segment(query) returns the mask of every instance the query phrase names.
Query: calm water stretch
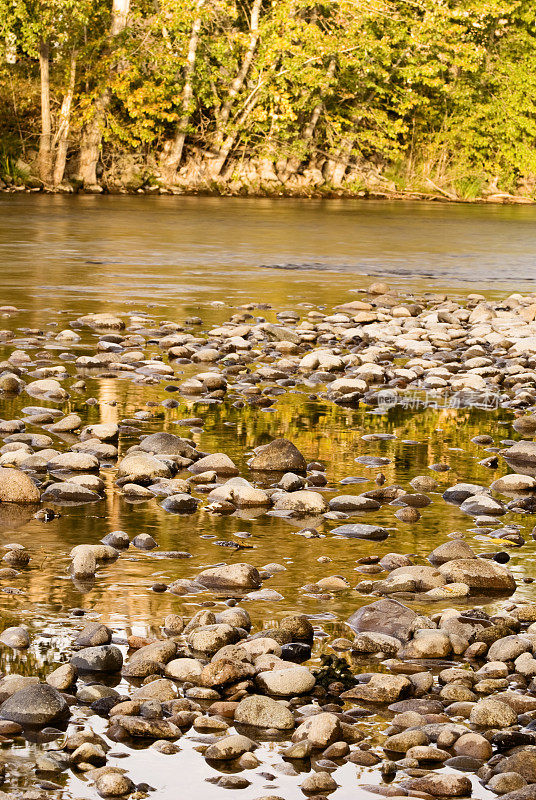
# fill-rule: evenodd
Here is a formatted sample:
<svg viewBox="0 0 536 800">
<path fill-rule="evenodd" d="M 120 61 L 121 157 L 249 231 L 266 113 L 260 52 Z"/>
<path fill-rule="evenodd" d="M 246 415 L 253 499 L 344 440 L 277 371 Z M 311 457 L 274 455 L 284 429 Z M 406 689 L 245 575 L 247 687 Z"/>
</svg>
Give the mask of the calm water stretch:
<svg viewBox="0 0 536 800">
<path fill-rule="evenodd" d="M 529 207 L 492 207 L 421 204 L 184 198 L 0 196 L 0 304 L 16 305 L 21 311 L 2 324 L 24 339 L 30 329 L 63 330 L 82 314 L 109 311 L 119 314 L 146 313 L 156 322 L 201 316 L 204 330 L 229 318 L 236 306 L 253 301 L 305 314 L 312 308 L 327 309 L 356 297 L 375 277 L 401 290 L 444 292 L 458 298 L 475 291 L 492 297 L 536 290 L 536 209 Z M 21 581 L 1 583 L 20 587 L 20 594 L 2 594 L 2 627 L 24 623 L 31 631 L 30 651 L 0 650 L 2 670 L 45 676 L 70 653 L 72 632 L 81 625 L 70 609 L 81 606 L 121 635 L 159 635 L 163 616 L 171 612 L 192 616 L 211 595 L 182 597 L 151 592 L 154 582 L 169 583 L 221 562 L 248 561 L 257 566 L 276 561 L 287 567 L 268 582 L 283 598 L 278 601 L 244 601 L 257 629 L 292 612 L 307 613 L 328 637 L 346 635 L 338 623 L 370 599 L 351 589 L 323 600 L 300 588 L 327 575 L 343 575 L 353 587 L 363 576 L 355 571 L 356 559 L 369 554 L 410 553 L 422 559 L 452 531 L 467 531 L 467 540 L 479 553 L 497 549 L 456 506 L 432 503 L 417 525 L 399 525 L 394 533 L 392 509 L 387 505 L 374 515 L 374 522 L 393 530 L 391 539 L 379 543 L 331 538 L 329 523 L 314 540 L 297 535 L 302 523 L 264 514 L 211 515 L 201 510 L 189 517 L 165 513 L 155 500 L 134 504 L 114 490 L 114 469 L 105 470 L 106 500 L 91 505 L 61 508 L 61 516 L 46 524 L 33 518 L 32 511 L 0 506 L 2 543 L 19 542 L 31 551 L 31 565 Z M 470 439 L 477 434 L 489 433 L 496 443 L 519 436 L 511 429 L 512 413 L 505 410 L 434 408 L 418 411 L 398 407 L 380 415 L 369 408 L 345 409 L 311 396 L 311 388 L 298 385 L 281 395 L 269 410 L 234 407 L 231 398 L 218 405 L 188 402 L 165 391 L 166 381 L 146 386 L 124 379 L 90 377 L 86 394 L 73 394 L 63 410 L 80 414 L 84 423 L 134 421 L 137 431 L 120 437 L 120 456 L 143 435 L 161 430 L 182 433 L 174 424 L 184 417 L 201 416 L 206 424 L 190 434 L 201 451 L 228 453 L 247 478 L 246 463 L 253 447 L 280 436 L 288 437 L 310 459 L 327 465 L 327 500 L 343 491 L 339 481 L 350 475 L 362 479 L 350 492 L 372 489 L 378 470 L 355 462 L 360 455 L 384 456 L 390 460 L 382 469 L 387 482 L 404 485 L 435 463 L 449 464 L 450 472 L 433 473 L 443 487 L 462 481 L 490 484 L 490 472 L 478 462 L 487 454 Z M 177 800 L 177 774 L 184 783 L 180 797 L 221 798 L 226 792 L 204 780 L 220 773 L 192 750 L 204 739 L 193 732 L 180 740 L 181 751 L 172 757 L 141 747 L 131 759 L 111 761 L 126 768 L 134 781 L 145 781 L 155 787 L 158 800 Z M 68 575 L 69 552 L 76 544 L 98 542 L 110 530 L 152 534 L 160 547 L 148 553 L 132 548 L 114 563 L 100 569 L 93 587 L 80 586 Z M 239 795 L 246 800 L 272 794 L 292 799 L 303 796 L 294 777 L 280 773 L 277 743 L 263 743 L 260 768 L 246 773 L 252 784 Z M 36 745 L 22 742 L 7 753 L 10 787 L 27 784 Z M 81 341 L 71 346 L 50 341 L 39 347 L 68 362 L 95 349 L 96 334 L 84 328 Z M 51 777 L 77 799 L 97 796 L 81 774 L 69 771 Z M 338 768 L 335 800 L 356 797 L 356 766 L 349 763 Z M 536 542 L 529 540 L 509 564 L 518 579 L 533 572 Z M 39 404 L 24 394 L 0 399 L 1 418 L 23 418 L 23 407 Z M 244 549 L 234 553 L 215 544 L 245 531 Z M 176 367 L 177 382 L 205 369 L 203 365 L 181 364 Z M 386 717 L 372 716 L 363 720 L 374 741 Z M 158 551 L 186 550 L 193 558 L 182 560 L 159 558 Z M 396 439 L 363 441 L 364 433 L 393 433 Z M 159 403 L 172 395 L 181 402 L 176 409 L 163 408 Z M 520 585 L 515 598 L 532 597 L 530 585 Z M 66 433 L 53 446 L 68 447 L 75 438 Z M 475 797 L 493 797 L 474 779 Z M 8 358 L 17 343 L 0 348 L 0 360 Z M 132 754 L 130 745 L 114 744 L 114 752 Z M 106 721 L 95 717 L 94 728 L 105 732 Z M 273 310 L 253 311 L 275 322 Z M 379 776 L 371 771 L 365 782 L 378 782 Z M 98 398 L 96 406 L 86 406 L 87 396 Z M 333 561 L 328 565 L 317 560 L 327 554 Z M 508 471 L 503 462 L 493 478 Z"/>
</svg>

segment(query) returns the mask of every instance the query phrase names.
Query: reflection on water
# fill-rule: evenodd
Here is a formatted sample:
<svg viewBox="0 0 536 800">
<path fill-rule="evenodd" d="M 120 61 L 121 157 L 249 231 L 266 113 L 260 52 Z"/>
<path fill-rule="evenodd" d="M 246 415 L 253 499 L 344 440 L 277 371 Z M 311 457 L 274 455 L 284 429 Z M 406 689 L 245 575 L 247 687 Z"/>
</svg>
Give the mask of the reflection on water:
<svg viewBox="0 0 536 800">
<path fill-rule="evenodd" d="M 374 522 L 391 529 L 391 537 L 382 543 L 342 539 L 329 535 L 338 522 L 319 518 L 297 522 L 247 511 L 231 516 L 214 516 L 202 510 L 193 515 L 172 515 L 161 509 L 156 500 L 134 504 L 113 490 L 113 471 L 109 470 L 107 499 L 88 506 L 61 508 L 61 516 L 46 524 L 32 518 L 19 520 L 15 531 L 8 517 L 5 535 L 28 547 L 33 555 L 30 570 L 15 581 L 24 594 L 4 596 L 4 608 L 37 628 L 55 617 L 64 624 L 69 607 L 78 606 L 99 611 L 114 627 L 137 633 L 156 632 L 166 612 L 191 613 L 211 595 L 182 597 L 150 592 L 152 583 L 193 576 L 202 569 L 215 563 L 247 560 L 257 566 L 276 560 L 287 568 L 265 584 L 285 597 L 276 603 L 246 601 L 254 618 L 279 618 L 293 609 L 314 614 L 329 608 L 341 619 L 367 599 L 350 590 L 326 603 L 300 591 L 300 587 L 330 574 L 342 574 L 354 585 L 363 577 L 355 572 L 355 560 L 370 553 L 405 552 L 423 558 L 452 531 L 472 531 L 473 519 L 440 500 L 439 492 L 430 496 L 437 501 L 423 510 L 420 522 L 408 526 L 394 517 L 397 506 L 386 505 L 374 514 Z M 489 414 L 477 409 L 426 410 L 416 414 L 397 407 L 382 416 L 365 409 L 351 410 L 307 400 L 297 391 L 279 399 L 272 414 L 250 407 L 236 410 L 230 402 L 208 408 L 202 404 L 164 411 L 166 417 L 138 424 L 141 433 L 164 429 L 175 432 L 174 421 L 195 413 L 207 418 L 204 432 L 193 434 L 202 451 L 228 453 L 247 476 L 246 458 L 253 446 L 281 435 L 293 440 L 309 460 L 319 460 L 327 465 L 328 484 L 326 498 L 353 490 L 338 483 L 348 475 L 366 478 L 355 491 L 372 489 L 379 468 L 364 467 L 354 460 L 361 455 L 380 455 L 390 460 L 382 469 L 387 481 L 407 487 L 414 476 L 427 473 L 430 463 L 449 464 L 451 471 L 432 473 L 445 487 L 459 480 L 488 484 L 497 474 L 477 463 L 487 452 L 469 439 L 484 431 L 491 434 L 497 443 L 511 434 L 508 411 Z M 97 542 L 110 530 L 124 529 L 131 538 L 142 531 L 153 535 L 162 551 L 185 550 L 191 553 L 192 559 L 160 558 L 157 551 L 143 552 L 131 548 L 115 562 L 101 567 L 94 585 L 77 587 L 67 575 L 70 549 L 80 543 Z M 106 407 L 120 420 L 131 417 L 149 399 L 165 399 L 164 390 L 114 381 L 118 404 Z M 250 533 L 245 550 L 224 549 L 214 542 L 231 539 L 239 530 Z M 305 539 L 297 533 L 308 521 L 317 525 L 322 538 Z M 374 432 L 395 434 L 395 439 L 363 442 L 362 435 Z M 493 549 L 476 530 L 467 534 L 479 550 Z M 122 452 L 135 441 L 127 438 L 119 442 Z M 533 546 L 530 542 L 523 550 L 523 564 Z M 317 562 L 324 554 L 333 559 L 329 565 Z M 366 522 L 366 511 L 355 517 Z M 108 380 L 105 395 L 110 398 L 110 384 Z M 73 404 L 73 410 L 83 413 L 83 408 Z M 516 569 L 515 550 L 512 561 Z"/>
<path fill-rule="evenodd" d="M 395 551 L 414 555 L 419 563 L 453 531 L 461 531 L 478 553 L 498 548 L 473 527 L 473 520 L 439 498 L 442 489 L 460 480 L 486 485 L 509 469 L 503 461 L 494 472 L 477 463 L 489 453 L 469 440 L 476 434 L 491 433 L 495 446 L 513 436 L 511 412 L 471 408 L 414 410 L 395 407 L 380 415 L 366 408 L 346 410 L 311 395 L 311 387 L 298 386 L 278 398 L 271 409 L 234 407 L 232 391 L 221 405 L 189 404 L 171 410 L 155 404 L 170 397 L 161 385 L 143 386 L 125 379 L 89 378 L 87 395 L 72 395 L 64 410 L 79 413 L 85 423 L 131 421 L 140 410 L 151 411 L 151 418 L 132 422 L 137 432 L 119 439 L 122 454 L 143 435 L 160 430 L 183 432 L 173 423 L 195 415 L 205 419 L 204 429 L 191 434 L 202 451 L 228 453 L 247 478 L 247 457 L 253 447 L 282 435 L 293 441 L 309 460 L 321 460 L 327 467 L 326 497 L 372 489 L 378 470 L 355 462 L 360 455 L 382 456 L 390 460 L 382 469 L 387 481 L 408 488 L 411 478 L 431 473 L 441 485 L 417 523 L 406 525 L 395 518 L 396 505 L 374 512 L 374 522 L 389 528 L 391 537 L 382 543 L 337 538 L 329 532 L 339 523 L 319 518 L 297 522 L 251 512 L 220 517 L 201 510 L 190 516 L 167 514 L 155 500 L 132 504 L 114 490 L 114 470 L 105 470 L 106 500 L 88 506 L 60 508 L 61 515 L 47 524 L 33 518 L 33 509 L 0 505 L 0 527 L 4 543 L 19 542 L 31 551 L 31 566 L 14 579 L 1 579 L 2 627 L 24 622 L 31 630 L 32 644 L 28 654 L 0 649 L 1 670 L 44 676 L 69 653 L 73 630 L 82 624 L 70 611 L 77 606 L 108 623 L 119 635 L 158 634 L 164 616 L 171 611 L 191 616 L 204 602 L 222 604 L 209 593 L 180 597 L 151 591 L 154 582 L 169 582 L 222 562 L 248 561 L 258 567 L 275 560 L 286 568 L 264 584 L 282 594 L 282 601 L 243 600 L 257 628 L 294 611 L 310 614 L 330 634 L 345 635 L 338 623 L 370 598 L 353 589 L 364 576 L 355 570 L 358 557 Z M 300 304 L 328 307 L 352 297 L 349 292 L 370 282 L 356 273 L 397 274 L 397 283 L 431 291 L 452 283 L 462 291 L 490 289 L 490 281 L 503 276 L 503 261 L 508 251 L 509 279 L 520 278 L 512 290 L 529 286 L 535 242 L 533 208 L 498 209 L 436 206 L 160 198 L 1 197 L 0 202 L 1 303 L 20 305 L 22 312 L 6 321 L 4 326 L 57 332 L 82 313 L 106 310 L 147 312 L 157 321 L 198 314 L 206 327 L 229 318 L 231 307 L 251 300 L 306 311 Z M 201 757 L 190 758 L 195 739 L 182 739 L 180 752 L 174 760 L 151 750 L 138 752 L 128 767 L 132 780 L 154 782 L 162 799 L 175 798 L 173 771 L 184 773 L 184 796 L 202 786 L 204 799 L 221 797 L 221 791 L 204 781 L 208 774 L 217 774 Z M 160 548 L 148 553 L 131 548 L 115 562 L 101 566 L 93 583 L 74 582 L 68 574 L 69 552 L 77 544 L 99 542 L 110 530 L 153 534 Z M 530 536 L 530 516 L 503 516 L 499 523 L 521 522 L 527 542 L 522 551 L 510 550 L 518 581 L 531 576 L 536 544 Z M 338 595 L 317 597 L 300 588 L 329 575 L 344 575 L 352 588 Z M 10 786 L 25 782 L 32 745 L 20 746 L 10 764 Z M 1 417 L 20 418 L 29 397 L 3 398 Z M 36 361 L 52 354 L 54 364 L 65 347 L 42 341 L 28 351 Z M 258 269 L 262 264 L 316 264 L 337 272 Z M 73 797 L 95 797 L 81 776 L 69 775 L 68 784 Z M 295 780 L 277 773 L 277 793 L 286 798 L 298 797 Z M 95 335 L 85 331 L 79 344 L 67 347 L 76 356 L 94 351 Z M 246 798 L 272 793 L 269 781 L 248 773 L 253 783 Z M 261 753 L 264 768 L 277 772 L 276 745 L 264 744 Z M 336 773 L 345 786 L 356 786 L 356 768 L 348 763 Z M 190 559 L 161 558 L 158 551 L 188 550 Z M 393 440 L 365 441 L 362 435 L 377 432 L 395 434 Z M 305 538 L 298 533 L 308 523 L 318 528 L 319 538 Z M 247 549 L 234 551 L 216 544 L 227 539 L 243 543 Z M 175 368 L 187 376 L 206 367 L 187 365 Z M 530 587 L 521 581 L 515 598 L 529 596 Z M 348 475 L 364 479 L 354 486 L 340 486 Z M 429 472 L 430 464 L 449 464 L 448 472 Z M 405 284 L 402 277 L 408 270 L 421 277 Z M 0 360 L 6 358 L 17 344 L 0 349 Z M 438 279 L 433 285 L 424 278 L 431 270 Z M 85 405 L 88 394 L 98 400 L 97 406 Z M 246 540 L 233 536 L 240 531 L 251 534 Z M 349 521 L 368 521 L 365 512 Z M 375 731 L 376 718 L 363 722 Z M 126 745 L 117 745 L 116 752 L 130 752 Z M 273 311 L 260 312 L 274 322 Z M 65 447 L 56 436 L 54 446 Z"/>
<path fill-rule="evenodd" d="M 110 472 L 107 500 L 88 506 L 61 509 L 61 517 L 45 524 L 34 519 L 20 520 L 16 531 L 9 525 L 3 536 L 27 546 L 32 554 L 31 567 L 15 580 L 2 583 L 20 587 L 22 595 L 3 595 L 3 626 L 23 621 L 33 631 L 31 652 L 16 656 L 4 648 L 0 654 L 2 670 L 44 676 L 69 653 L 73 630 L 81 624 L 68 610 L 78 606 L 94 612 L 120 634 L 158 634 L 163 618 L 169 611 L 191 615 L 214 596 L 209 593 L 183 597 L 151 592 L 153 582 L 193 576 L 202 568 L 222 562 L 247 561 L 258 567 L 275 560 L 287 567 L 264 584 L 283 595 L 281 602 L 243 601 L 257 626 L 269 627 L 288 612 L 297 611 L 317 617 L 315 624 L 334 637 L 348 633 L 328 619 L 343 620 L 369 598 L 352 589 L 328 598 L 311 596 L 299 588 L 328 575 L 344 575 L 353 588 L 364 576 L 355 571 L 356 559 L 374 553 L 398 552 L 415 554 L 419 562 L 453 530 L 467 531 L 467 540 L 479 552 L 497 549 L 473 528 L 472 518 L 440 500 L 437 492 L 417 524 L 405 525 L 394 518 L 395 507 L 387 505 L 374 514 L 374 521 L 389 528 L 392 536 L 382 543 L 343 539 L 329 535 L 336 522 L 314 519 L 322 538 L 306 539 L 296 533 L 305 524 L 244 512 L 239 516 L 214 516 L 202 511 L 190 516 L 167 514 L 154 501 L 132 504 L 113 491 Z M 237 410 L 228 402 L 209 409 L 201 404 L 164 411 L 165 417 L 138 424 L 143 434 L 164 428 L 176 432 L 175 420 L 196 414 L 206 418 L 205 432 L 193 435 L 202 450 L 228 452 L 247 476 L 246 455 L 252 446 L 281 434 L 294 441 L 307 457 L 326 463 L 329 486 L 326 497 L 342 492 L 338 481 L 349 475 L 367 478 L 355 491 L 372 488 L 377 470 L 356 464 L 358 455 L 381 455 L 391 460 L 382 470 L 387 480 L 406 487 L 413 476 L 427 473 L 430 463 L 450 464 L 450 472 L 433 473 L 442 486 L 461 480 L 489 484 L 491 472 L 477 463 L 487 451 L 469 441 L 475 433 L 489 432 L 497 443 L 511 435 L 508 412 L 486 413 L 477 409 L 412 412 L 395 407 L 382 416 L 363 409 L 351 411 L 307 399 L 297 391 L 278 400 L 273 414 L 252 408 Z M 79 543 L 98 542 L 110 530 L 125 529 L 131 538 L 141 531 L 153 534 L 161 550 L 188 550 L 192 559 L 167 559 L 131 548 L 116 561 L 99 569 L 95 582 L 87 587 L 73 582 L 67 573 L 70 548 Z M 159 797 L 172 799 L 173 776 L 178 768 L 188 770 L 187 784 L 183 790 L 203 787 L 203 798 L 219 798 L 221 791 L 205 782 L 207 774 L 218 774 L 193 752 L 195 739 L 181 739 L 181 752 L 171 762 L 160 754 L 142 749 L 127 763 L 131 778 L 160 786 Z M 126 382 L 94 381 L 93 394 L 117 405 L 101 407 L 113 419 L 129 418 L 149 400 L 165 399 L 160 387 L 142 388 Z M 529 537 L 520 560 L 513 549 L 511 566 L 519 579 L 530 573 L 536 545 Z M 249 531 L 248 549 L 235 552 L 216 546 L 215 541 L 232 539 L 235 532 Z M 264 743 L 260 752 L 264 772 L 281 763 L 275 744 Z M 94 791 L 70 772 L 66 783 L 74 797 L 94 797 Z M 300 797 L 295 781 L 277 773 L 278 794 L 286 798 Z M 336 775 L 347 786 L 356 786 L 356 767 L 346 764 Z M 386 725 L 383 717 L 372 717 L 362 722 L 374 744 L 377 724 Z M 28 771 L 24 761 L 13 768 L 12 785 L 25 782 Z M 394 434 L 396 439 L 363 442 L 362 435 L 377 431 Z M 530 587 L 520 585 L 516 597 L 529 596 Z M 114 745 L 114 751 L 131 753 L 130 745 Z M 364 661 L 353 664 L 357 672 L 371 667 Z M 377 771 L 370 771 L 365 782 L 380 780 Z M 127 439 L 119 443 L 122 452 L 133 442 Z M 264 785 L 256 779 L 254 798 Z M 319 557 L 329 555 L 330 564 L 319 563 Z M 25 758 L 31 754 L 32 745 L 21 750 Z M 479 786 L 478 798 L 488 795 Z M 84 412 L 75 402 L 72 409 Z M 97 723 L 105 732 L 104 720 Z M 508 514 L 500 524 L 510 521 Z"/>
</svg>

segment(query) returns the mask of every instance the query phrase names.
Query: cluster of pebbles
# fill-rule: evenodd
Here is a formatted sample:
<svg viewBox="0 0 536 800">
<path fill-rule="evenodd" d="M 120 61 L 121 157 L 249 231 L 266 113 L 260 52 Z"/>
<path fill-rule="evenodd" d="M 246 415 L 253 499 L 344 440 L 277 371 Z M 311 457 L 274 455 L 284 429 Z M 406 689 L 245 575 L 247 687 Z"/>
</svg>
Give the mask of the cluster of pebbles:
<svg viewBox="0 0 536 800">
<path fill-rule="evenodd" d="M 101 797 L 156 797 L 151 781 L 136 784 L 115 757 L 114 742 L 133 742 L 172 757 L 181 751 L 181 739 L 194 740 L 198 756 L 220 771 L 206 779 L 222 789 L 248 789 L 251 774 L 262 771 L 265 742 L 277 743 L 279 761 L 267 800 L 278 800 L 277 773 L 294 778 L 303 795 L 346 797 L 355 794 L 422 798 L 503 796 L 508 800 L 536 798 L 536 602 L 515 601 L 516 578 L 508 566 L 510 548 L 525 545 L 526 519 L 536 508 L 536 297 L 516 294 L 496 303 L 476 294 L 458 302 L 439 295 L 410 296 L 377 284 L 329 314 L 313 308 L 278 312 L 273 323 L 258 315 L 266 306 L 243 306 L 223 324 L 204 332 L 201 318 L 157 323 L 147 315 L 89 314 L 59 332 L 10 328 L 0 332 L 6 359 L 0 365 L 0 394 L 6 408 L 11 397 L 28 394 L 22 417 L 0 420 L 0 508 L 25 504 L 43 523 L 68 506 L 99 502 L 109 490 L 135 501 L 152 501 L 173 514 L 272 515 L 309 522 L 300 533 L 313 538 L 324 525 L 334 537 L 372 541 L 371 553 L 357 562 L 361 580 L 354 588 L 340 575 L 328 575 L 302 589 L 320 596 L 355 591 L 357 611 L 340 623 L 345 634 L 328 642 L 333 658 L 322 666 L 311 656 L 318 632 L 305 615 L 291 614 L 270 629 L 252 622 L 240 599 L 276 595 L 265 583 L 285 567 L 275 562 L 258 567 L 231 554 L 227 562 L 151 589 L 184 597 L 210 592 L 215 603 L 191 616 L 172 613 L 161 621 L 161 636 L 151 641 L 132 636 L 126 641 L 101 621 L 82 624 L 62 664 L 41 679 L 13 672 L 0 679 L 0 738 L 7 752 L 0 769 L 9 784 L 9 748 L 25 738 L 39 737 L 33 789 L 10 790 L 0 795 L 38 800 L 62 791 L 62 775 L 71 771 L 86 778 Z M 87 395 L 86 380 L 105 377 L 159 385 L 207 408 L 226 402 L 237 408 L 268 410 L 292 387 L 304 387 L 309 396 L 351 407 L 403 403 L 408 394 L 511 409 L 518 441 L 503 441 L 501 449 L 485 434 L 472 440 L 483 448 L 483 466 L 513 470 L 485 485 L 454 483 L 441 494 L 433 473 L 415 477 L 407 487 L 388 483 L 380 472 L 374 489 L 358 494 L 346 493 L 327 499 L 330 465 L 310 461 L 290 440 L 280 437 L 251 451 L 245 477 L 227 453 L 203 453 L 193 439 L 164 430 L 144 436 L 126 450 L 122 444 L 152 412 L 142 410 L 130 421 L 88 424 L 68 406 Z M 374 512 L 392 506 L 394 526 L 416 524 L 431 502 L 456 504 L 501 550 L 478 554 L 462 537 L 449 530 L 422 564 L 404 553 L 374 554 L 374 543 L 396 538 L 396 527 L 374 524 Z M 98 580 L 100 569 L 132 548 L 158 549 L 158 541 L 143 531 L 132 540 L 121 530 L 71 550 L 71 576 L 82 585 Z M 11 541 L 2 560 L 1 580 L 22 580 L 33 553 Z M 13 625 L 0 633 L 0 644 L 21 653 L 31 645 L 27 628 Z M 339 782 L 338 771 L 349 763 L 357 767 L 352 786 Z M 481 598 L 502 598 L 501 610 L 487 613 Z M 185 429 L 202 430 L 204 417 L 180 419 Z M 386 459 L 364 455 L 361 463 L 381 469 Z M 115 470 L 114 486 L 107 490 L 101 472 Z M 189 551 L 160 552 L 164 558 L 189 558 Z M 17 308 L 3 306 L 4 319 L 17 320 Z M 500 524 L 506 514 L 518 515 L 523 524 Z M 351 671 L 345 658 L 350 656 L 367 671 Z M 176 409 L 180 403 L 170 396 L 161 405 Z M 446 465 L 431 464 L 431 473 L 443 471 Z M 422 603 L 438 612 L 418 613 Z M 173 383 L 186 368 L 192 376 Z"/>
</svg>

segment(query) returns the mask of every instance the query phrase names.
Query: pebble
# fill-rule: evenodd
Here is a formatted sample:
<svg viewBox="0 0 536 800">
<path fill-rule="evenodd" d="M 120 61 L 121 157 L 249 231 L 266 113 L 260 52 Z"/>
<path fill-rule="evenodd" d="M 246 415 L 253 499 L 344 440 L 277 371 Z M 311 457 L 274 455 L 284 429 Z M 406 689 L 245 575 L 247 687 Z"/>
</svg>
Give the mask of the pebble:
<svg viewBox="0 0 536 800">
<path fill-rule="evenodd" d="M 112 499 L 159 514 L 158 537 L 139 528 L 113 531 L 71 549 L 70 573 L 75 591 L 94 589 L 86 609 L 101 612 L 100 591 L 151 563 L 151 628 L 127 639 L 107 605 L 108 625 L 95 616 L 81 631 L 64 626 L 66 662 L 47 672 L 46 683 L 25 674 L 46 637 L 6 616 L 0 643 L 18 651 L 6 661 L 12 673 L 0 680 L 0 736 L 19 736 L 28 725 L 62 742 L 57 749 L 37 752 L 40 768 L 59 773 L 73 765 L 92 780 L 100 797 L 140 796 L 147 789 L 110 764 L 107 741 L 91 729 L 97 713 L 109 739 L 176 755 L 181 737 L 197 743 L 207 762 L 233 762 L 233 771 L 262 768 L 264 758 L 254 739 L 278 739 L 285 760 L 313 758 L 313 771 L 304 776 L 280 760 L 258 776 L 270 782 L 281 768 L 306 794 L 323 796 L 337 790 L 342 759 L 394 781 L 376 786 L 390 796 L 461 797 L 471 793 L 470 772 L 494 792 L 518 800 L 530 797 L 536 778 L 534 631 L 536 609 L 519 580 L 519 551 L 529 540 L 536 468 L 534 368 L 536 328 L 530 295 L 500 299 L 408 296 L 380 284 L 334 311 L 306 306 L 256 318 L 261 308 L 234 309 L 229 321 L 206 331 L 201 318 L 162 322 L 142 312 L 90 314 L 58 324 L 59 333 L 25 329 L 1 332 L 6 352 L 0 390 L 42 398 L 43 405 L 18 409 L 0 423 L 0 516 L 6 530 L 24 532 L 26 546 L 7 544 L 1 578 L 4 593 L 26 592 L 36 579 L 42 555 L 22 527 L 34 517 L 56 536 L 73 504 L 88 504 L 88 518 L 99 520 L 99 502 Z M 423 387 L 445 401 L 494 392 L 513 430 L 481 432 L 461 455 L 454 445 L 418 476 L 422 442 L 371 425 L 360 432 L 355 460 L 369 477 L 344 477 L 335 485 L 328 449 L 311 453 L 305 436 L 272 439 L 268 425 L 245 442 L 240 417 L 278 410 L 279 397 L 301 393 L 351 422 L 355 407 L 367 404 L 373 424 L 385 390 L 395 404 Z M 296 563 L 306 564 L 298 608 L 314 609 L 310 618 L 298 613 L 283 617 L 275 604 L 293 597 L 295 568 L 287 553 L 267 555 L 272 521 L 300 535 Z M 140 395 L 124 420 L 109 422 L 118 401 L 87 397 L 88 375 L 132 381 Z M 211 444 L 213 421 L 223 408 L 222 421 L 236 435 L 229 453 L 202 451 Z M 463 482 L 468 456 L 480 458 L 483 446 L 491 456 L 479 463 L 496 471 L 493 481 L 472 469 L 482 483 Z M 406 524 L 415 529 L 416 553 L 385 553 L 387 537 L 397 545 Z M 421 535 L 443 509 L 445 521 L 431 552 L 423 551 Z M 247 788 L 251 781 L 239 774 L 222 774 L 208 780 L 225 789 Z M 71 711 L 77 727 L 63 741 L 50 724 L 63 725 Z M 413 478 L 398 485 L 400 451 L 409 459 Z M 345 623 L 337 614 L 340 592 L 354 610 Z M 174 420 L 185 399 L 200 416 Z M 152 386 L 176 393 L 172 402 L 143 391 Z M 195 530 L 202 530 L 206 557 L 195 549 Z M 350 579 L 354 565 L 367 578 L 354 587 Z M 196 568 L 179 572 L 179 559 L 192 557 Z M 335 558 L 342 539 L 347 541 L 345 562 Z M 46 343 L 49 339 L 67 350 L 57 355 Z M 368 481 L 359 495 L 341 493 Z M 163 429 L 176 422 L 183 438 Z M 132 603 L 143 589 L 133 581 Z M 373 717 L 374 733 L 359 720 Z M 293 423 L 277 428 L 290 436 Z M 270 605 L 262 619 L 261 601 Z"/>
</svg>

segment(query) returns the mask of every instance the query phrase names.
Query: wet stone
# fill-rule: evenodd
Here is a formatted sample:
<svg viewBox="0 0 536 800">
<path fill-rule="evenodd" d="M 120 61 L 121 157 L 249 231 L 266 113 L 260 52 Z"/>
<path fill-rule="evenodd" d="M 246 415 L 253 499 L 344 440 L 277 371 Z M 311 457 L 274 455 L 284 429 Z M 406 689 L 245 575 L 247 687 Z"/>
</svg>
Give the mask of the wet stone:
<svg viewBox="0 0 536 800">
<path fill-rule="evenodd" d="M 79 651 L 71 656 L 70 663 L 76 668 L 81 671 L 111 673 L 119 672 L 123 664 L 123 658 L 121 652 L 115 645 L 104 645 L 87 647 Z"/>
<path fill-rule="evenodd" d="M 68 706 L 65 700 L 59 692 L 51 686 L 44 684 L 36 684 L 18 690 L 0 705 L 0 718 L 24 725 L 45 725 L 66 718 L 69 713 Z"/>
<path fill-rule="evenodd" d="M 388 537 L 389 533 L 384 527 L 364 524 L 346 524 L 332 529 L 331 533 L 346 538 L 350 538 L 363 539 L 373 541 L 382 541 Z"/>
</svg>

